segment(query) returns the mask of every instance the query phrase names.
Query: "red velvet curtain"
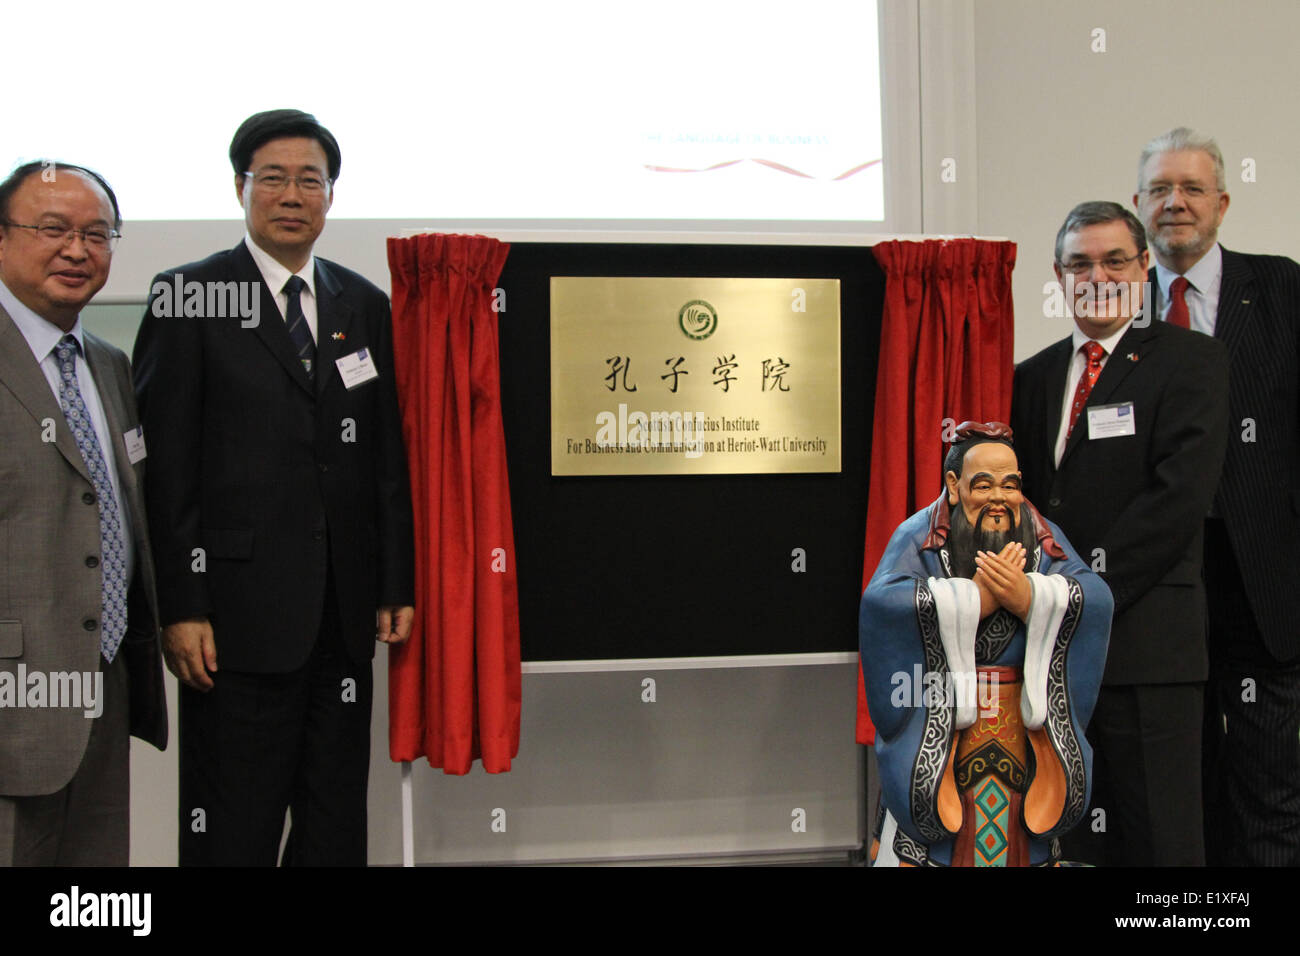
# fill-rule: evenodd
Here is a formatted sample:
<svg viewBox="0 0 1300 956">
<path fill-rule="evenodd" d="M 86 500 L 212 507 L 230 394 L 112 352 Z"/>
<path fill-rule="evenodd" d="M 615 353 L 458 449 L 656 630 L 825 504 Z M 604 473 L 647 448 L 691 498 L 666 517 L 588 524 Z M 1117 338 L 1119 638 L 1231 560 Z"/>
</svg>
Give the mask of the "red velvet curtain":
<svg viewBox="0 0 1300 956">
<path fill-rule="evenodd" d="M 903 520 L 938 497 L 941 484 L 944 420 L 1008 421 L 1010 410 L 1013 367 L 1014 318 L 1011 277 L 1016 255 L 1015 243 L 959 239 L 879 243 L 872 250 L 886 278 L 872 438 L 863 586 L 868 584 L 894 530 Z M 875 742 L 859 670 L 857 724 L 858 743 Z"/>
<path fill-rule="evenodd" d="M 517 585 L 505 444 L 501 412 L 497 317 L 493 295 L 510 246 L 485 237 L 425 235 L 389 241 L 396 377 L 411 479 L 416 539 L 416 619 L 408 644 L 389 649 L 390 757 L 396 761 L 411 761 L 422 755 L 449 774 L 465 774 L 479 756 L 487 772 L 507 772 L 519 746 L 521 683 Z"/>
</svg>

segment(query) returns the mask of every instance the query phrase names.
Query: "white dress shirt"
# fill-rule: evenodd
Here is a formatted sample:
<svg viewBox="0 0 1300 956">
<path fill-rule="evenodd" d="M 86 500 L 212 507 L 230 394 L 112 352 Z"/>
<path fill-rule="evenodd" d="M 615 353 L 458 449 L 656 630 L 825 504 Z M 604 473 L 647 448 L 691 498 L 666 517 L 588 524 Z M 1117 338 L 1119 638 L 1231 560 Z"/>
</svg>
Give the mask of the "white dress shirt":
<svg viewBox="0 0 1300 956">
<path fill-rule="evenodd" d="M 115 462 L 115 447 L 95 381 L 85 356 L 85 346 L 81 321 L 79 315 L 71 331 L 79 346 L 74 360 L 79 390 L 91 420 L 110 479 L 122 530 L 125 566 L 125 581 L 130 585 L 134 564 L 134 543 L 128 503 L 123 496 Z M 38 366 L 46 378 L 57 404 L 61 407 L 60 392 L 61 373 L 55 349 L 66 333 L 34 312 L 20 300 L 0 281 L 0 303 L 11 317 L 26 341 Z M 56 421 L 56 428 L 68 428 L 66 417 Z"/>
<path fill-rule="evenodd" d="M 306 286 L 299 298 L 304 317 L 314 342 L 318 341 L 317 326 L 317 303 L 314 282 L 315 264 L 314 255 L 310 256 L 306 264 L 297 273 L 292 273 L 269 254 L 260 248 L 246 232 L 245 242 L 267 286 L 273 293 L 282 318 L 286 317 L 288 294 L 283 289 L 290 276 L 295 274 L 304 280 Z"/>
<path fill-rule="evenodd" d="M 1087 356 L 1080 350 L 1088 341 L 1096 341 L 1105 350 L 1100 362 L 1103 369 L 1112 351 L 1132 323 L 1132 318 L 1117 331 L 1105 338 L 1092 340 L 1076 327 L 1072 334 L 1072 346 L 1074 350 L 1069 368 L 1063 400 L 1061 419 L 1054 454 L 1054 464 L 1059 467 L 1066 445 L 1070 414 L 1076 390 L 1087 366 Z M 1080 421 L 1084 416 L 1084 411 L 1080 411 Z"/>
<path fill-rule="evenodd" d="M 1189 328 L 1214 336 L 1222 275 L 1222 249 L 1216 242 L 1208 252 L 1184 274 L 1189 284 L 1184 296 L 1189 315 Z M 1156 269 L 1160 307 L 1159 316 L 1162 321 L 1166 320 L 1171 303 L 1170 286 L 1178 274 L 1157 262 Z"/>
</svg>

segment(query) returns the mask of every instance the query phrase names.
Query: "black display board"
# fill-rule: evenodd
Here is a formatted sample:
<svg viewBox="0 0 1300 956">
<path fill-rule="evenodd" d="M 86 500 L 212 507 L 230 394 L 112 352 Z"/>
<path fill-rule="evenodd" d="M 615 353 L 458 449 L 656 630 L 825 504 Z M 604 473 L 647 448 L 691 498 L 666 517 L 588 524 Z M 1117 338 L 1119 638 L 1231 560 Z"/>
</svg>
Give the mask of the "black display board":
<svg viewBox="0 0 1300 956">
<path fill-rule="evenodd" d="M 872 419 L 885 278 L 867 247 L 515 243 L 500 280 L 507 302 L 500 319 L 502 397 L 517 559 L 523 660 L 533 661 L 799 653 L 856 650 Z M 550 476 L 549 279 L 556 275 L 835 278 L 841 279 L 842 472 L 837 475 L 748 475 L 652 477 L 554 477 Z M 806 571 L 792 571 L 796 547 L 806 554 Z"/>
</svg>

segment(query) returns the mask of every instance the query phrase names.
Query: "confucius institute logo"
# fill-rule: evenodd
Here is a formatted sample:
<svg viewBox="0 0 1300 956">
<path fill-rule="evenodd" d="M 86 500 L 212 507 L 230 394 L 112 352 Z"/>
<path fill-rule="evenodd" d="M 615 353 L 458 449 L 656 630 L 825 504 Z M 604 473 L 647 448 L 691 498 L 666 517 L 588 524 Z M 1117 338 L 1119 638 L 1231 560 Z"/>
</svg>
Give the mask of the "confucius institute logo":
<svg viewBox="0 0 1300 956">
<path fill-rule="evenodd" d="M 692 339 L 702 340 L 710 336 L 716 329 L 718 320 L 716 311 L 712 305 L 704 300 L 692 300 L 683 305 L 679 313 L 679 325 L 685 335 Z"/>
</svg>

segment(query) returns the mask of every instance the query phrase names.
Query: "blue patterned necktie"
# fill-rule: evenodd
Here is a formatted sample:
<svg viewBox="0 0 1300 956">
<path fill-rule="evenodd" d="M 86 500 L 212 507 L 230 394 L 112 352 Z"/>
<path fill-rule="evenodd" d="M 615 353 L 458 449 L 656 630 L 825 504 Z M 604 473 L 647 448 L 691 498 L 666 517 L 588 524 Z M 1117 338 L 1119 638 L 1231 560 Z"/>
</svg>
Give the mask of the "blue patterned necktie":
<svg viewBox="0 0 1300 956">
<path fill-rule="evenodd" d="M 313 378 L 313 369 L 316 352 L 316 348 L 301 305 L 300 295 L 307 283 L 300 277 L 292 274 L 283 288 L 288 296 L 285 318 L 291 340 L 309 378 Z"/>
<path fill-rule="evenodd" d="M 111 663 L 126 631 L 127 615 L 125 570 L 125 554 L 120 516 L 110 476 L 89 414 L 79 388 L 75 362 L 78 349 L 77 340 L 70 334 L 60 340 L 55 350 L 60 369 L 59 397 L 61 407 L 92 480 L 98 504 L 101 543 L 102 607 L 101 652 L 106 661 Z"/>
</svg>

